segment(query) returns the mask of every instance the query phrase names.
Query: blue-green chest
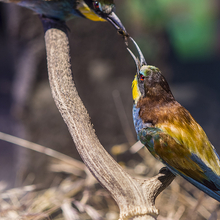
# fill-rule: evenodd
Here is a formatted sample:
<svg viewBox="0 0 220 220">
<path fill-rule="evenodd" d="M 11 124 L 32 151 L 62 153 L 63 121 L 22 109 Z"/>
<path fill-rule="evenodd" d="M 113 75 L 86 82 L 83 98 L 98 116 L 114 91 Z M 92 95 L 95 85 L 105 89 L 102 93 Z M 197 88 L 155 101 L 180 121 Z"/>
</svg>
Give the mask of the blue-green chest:
<svg viewBox="0 0 220 220">
<path fill-rule="evenodd" d="M 137 135 L 141 129 L 144 128 L 144 124 L 142 120 L 139 115 L 140 109 L 141 108 L 137 108 L 135 104 L 133 106 L 133 110 L 132 112 L 134 125 Z"/>
<path fill-rule="evenodd" d="M 141 143 L 145 145 L 153 155 L 155 154 L 154 149 L 154 141 L 151 135 L 151 131 L 149 134 L 148 131 L 153 129 L 148 127 L 149 125 L 148 123 L 144 123 L 142 119 L 141 119 L 139 114 L 140 110 L 140 108 L 137 108 L 135 104 L 133 106 L 133 119 L 134 125 L 137 135 L 137 139 L 141 141 Z M 157 131 L 156 129 L 154 133 Z"/>
</svg>

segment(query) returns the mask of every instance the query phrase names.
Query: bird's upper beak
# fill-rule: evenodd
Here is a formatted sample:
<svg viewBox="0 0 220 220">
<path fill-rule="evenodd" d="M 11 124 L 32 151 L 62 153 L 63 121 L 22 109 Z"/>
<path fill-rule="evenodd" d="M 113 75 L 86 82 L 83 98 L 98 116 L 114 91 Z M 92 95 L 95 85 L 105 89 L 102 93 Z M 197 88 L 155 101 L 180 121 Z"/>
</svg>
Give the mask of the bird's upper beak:
<svg viewBox="0 0 220 220">
<path fill-rule="evenodd" d="M 120 35 L 123 35 L 123 37 L 129 37 L 129 35 L 126 30 L 124 26 L 123 25 L 120 20 L 114 12 L 111 12 L 111 13 L 107 15 L 106 20 L 108 20 L 117 30 Z"/>
<path fill-rule="evenodd" d="M 136 64 L 137 70 L 137 75 L 141 74 L 139 72 L 142 66 L 147 65 L 147 63 L 145 59 L 143 54 L 138 45 L 133 38 L 129 37 L 131 39 L 135 46 L 139 54 L 139 57 L 141 58 L 136 58 L 136 57 L 130 49 L 128 47 L 127 49 L 131 55 L 134 60 Z"/>
</svg>

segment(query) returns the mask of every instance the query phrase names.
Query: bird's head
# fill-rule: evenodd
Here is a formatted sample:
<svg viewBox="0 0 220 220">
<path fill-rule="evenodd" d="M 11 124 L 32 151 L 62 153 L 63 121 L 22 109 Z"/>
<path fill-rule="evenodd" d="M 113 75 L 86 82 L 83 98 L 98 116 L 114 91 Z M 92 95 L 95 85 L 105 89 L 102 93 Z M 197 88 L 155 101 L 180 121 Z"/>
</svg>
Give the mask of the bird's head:
<svg viewBox="0 0 220 220">
<path fill-rule="evenodd" d="M 129 35 L 120 20 L 115 13 L 114 10 L 115 7 L 114 0 L 96 0 L 98 1 L 92 0 L 84 0 L 84 1 L 88 7 L 87 9 L 85 5 L 83 5 L 77 9 L 87 18 L 94 21 L 108 21 L 117 29 L 118 33 L 124 36 L 124 37 L 128 37 Z"/>
<path fill-rule="evenodd" d="M 132 83 L 132 94 L 134 103 L 137 104 L 140 99 L 147 97 L 153 100 L 157 101 L 163 99 L 167 101 L 171 100 L 175 100 L 171 92 L 168 84 L 166 80 L 157 67 L 148 65 L 147 64 L 143 55 L 140 49 L 135 41 L 130 37 L 131 41 L 132 40 L 136 47 L 139 53 L 140 58 L 136 58 L 134 54 L 132 53 L 130 49 L 127 48 L 134 60 L 136 64 L 137 70 L 137 72 L 134 79 Z"/>
</svg>

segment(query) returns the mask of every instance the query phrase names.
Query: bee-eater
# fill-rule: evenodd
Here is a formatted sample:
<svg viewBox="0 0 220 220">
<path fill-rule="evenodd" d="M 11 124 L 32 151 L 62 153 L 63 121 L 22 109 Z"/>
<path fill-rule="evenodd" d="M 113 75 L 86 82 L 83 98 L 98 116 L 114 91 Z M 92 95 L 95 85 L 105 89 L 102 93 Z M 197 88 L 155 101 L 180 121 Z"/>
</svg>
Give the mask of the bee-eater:
<svg viewBox="0 0 220 220">
<path fill-rule="evenodd" d="M 158 159 L 167 166 L 170 171 L 175 175 L 179 174 L 181 176 L 198 188 L 220 202 L 220 159 L 215 149 L 210 142 L 206 134 L 202 128 L 194 119 L 188 111 L 176 101 L 172 93 L 166 80 L 158 68 L 147 64 L 143 55 L 140 49 L 134 40 L 131 38 L 135 45 L 139 53 L 140 59 L 136 58 L 132 52 L 128 49 L 136 63 L 137 69 L 137 74 L 136 74 L 132 84 L 133 106 L 133 119 L 138 138 L 142 144 L 146 146 L 153 156 Z"/>
<path fill-rule="evenodd" d="M 119 19 L 114 12 L 114 0 L 97 0 L 99 1 L 91 0 L 0 0 L 0 1 L 8 3 L 15 3 L 21 6 L 28 8 L 45 17 L 61 20 L 68 20 L 76 16 L 87 18 L 94 21 L 108 21 L 116 28 L 119 33 L 125 37 L 127 37 L 128 33 Z"/>
</svg>

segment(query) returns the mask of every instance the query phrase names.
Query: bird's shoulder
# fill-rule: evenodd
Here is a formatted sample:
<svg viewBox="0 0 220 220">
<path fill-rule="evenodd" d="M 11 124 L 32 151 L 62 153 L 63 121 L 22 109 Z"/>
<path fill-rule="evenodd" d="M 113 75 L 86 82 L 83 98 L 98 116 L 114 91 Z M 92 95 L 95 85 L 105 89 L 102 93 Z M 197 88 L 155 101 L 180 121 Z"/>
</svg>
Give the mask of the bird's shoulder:
<svg viewBox="0 0 220 220">
<path fill-rule="evenodd" d="M 168 102 L 165 101 L 160 99 L 158 100 L 152 100 L 147 97 L 145 98 L 144 98 L 138 102 L 137 106 L 140 110 L 139 114 L 141 119 L 145 123 L 151 123 L 154 125 L 159 124 L 166 123 L 170 122 L 171 123 L 175 122 L 176 124 L 178 122 L 180 118 L 185 120 L 184 121 L 187 123 L 191 124 L 193 118 L 192 117 L 190 113 L 176 101 L 175 100 Z"/>
<path fill-rule="evenodd" d="M 220 164 L 219 157 L 214 148 L 210 142 L 205 132 L 201 126 L 197 123 L 188 111 L 184 108 L 180 106 L 176 113 L 177 115 L 171 113 L 171 116 L 168 121 L 164 121 L 161 123 L 159 123 L 155 126 L 162 131 L 159 138 L 169 145 L 170 149 L 178 155 L 183 154 L 184 156 L 188 155 L 192 160 L 199 160 L 208 167 L 215 171 L 220 176 Z"/>
</svg>

